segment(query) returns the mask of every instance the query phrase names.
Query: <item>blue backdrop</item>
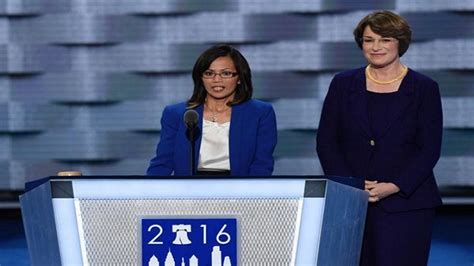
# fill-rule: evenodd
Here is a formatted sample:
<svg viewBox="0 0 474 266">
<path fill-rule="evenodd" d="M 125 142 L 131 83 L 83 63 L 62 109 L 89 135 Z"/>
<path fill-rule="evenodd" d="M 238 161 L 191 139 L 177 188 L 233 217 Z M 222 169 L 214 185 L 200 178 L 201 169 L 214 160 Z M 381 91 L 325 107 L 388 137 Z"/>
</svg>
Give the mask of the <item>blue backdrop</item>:
<svg viewBox="0 0 474 266">
<path fill-rule="evenodd" d="M 454 186 L 474 186 L 474 39 L 474 1 L 343 0 L 295 0 L 289 1 L 255 0 L 72 0 L 4 0 L 0 5 L 0 190 L 21 190 L 25 181 L 65 170 L 77 170 L 89 175 L 143 175 L 159 138 L 161 112 L 165 105 L 188 99 L 192 91 L 191 69 L 196 58 L 204 49 L 215 43 L 231 43 L 238 47 L 248 59 L 253 70 L 257 98 L 268 100 L 274 104 L 278 119 L 279 141 L 276 151 L 276 174 L 316 175 L 322 173 L 315 151 L 315 137 L 322 103 L 330 80 L 336 72 L 363 65 L 365 61 L 353 40 L 352 31 L 358 21 L 370 11 L 378 9 L 394 10 L 407 18 L 413 29 L 413 43 L 401 62 L 438 80 L 441 88 L 445 118 L 442 157 L 436 168 L 437 180 L 442 189 Z"/>
</svg>

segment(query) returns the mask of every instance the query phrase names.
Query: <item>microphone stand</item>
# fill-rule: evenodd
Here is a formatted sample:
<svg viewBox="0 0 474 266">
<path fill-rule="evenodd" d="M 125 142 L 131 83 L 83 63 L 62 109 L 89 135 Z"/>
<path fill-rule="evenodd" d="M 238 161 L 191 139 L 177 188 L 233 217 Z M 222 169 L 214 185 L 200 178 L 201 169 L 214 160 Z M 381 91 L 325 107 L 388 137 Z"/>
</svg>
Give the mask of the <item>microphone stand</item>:
<svg viewBox="0 0 474 266">
<path fill-rule="evenodd" d="M 190 138 L 191 152 L 191 176 L 194 176 L 196 172 L 195 167 L 195 130 L 196 128 L 194 127 L 189 130 L 190 134 L 189 133 Z"/>
<path fill-rule="evenodd" d="M 196 171 L 195 167 L 196 163 L 195 154 L 195 141 L 199 134 L 200 133 L 198 125 L 199 119 L 199 114 L 194 110 L 187 110 L 184 114 L 184 122 L 187 128 L 186 133 L 186 137 L 187 137 L 189 141 L 191 146 L 190 149 L 191 154 L 189 155 L 191 156 L 190 161 L 191 166 L 190 168 L 191 172 L 190 175 L 193 176 L 195 175 Z"/>
<path fill-rule="evenodd" d="M 190 167 L 191 171 L 190 175 L 193 176 L 195 175 L 196 171 L 195 167 L 196 163 L 195 154 L 195 142 L 199 132 L 198 131 L 197 125 L 191 123 L 186 125 L 188 126 L 187 130 L 187 135 L 190 145 L 190 151 L 191 149 L 190 158 Z"/>
</svg>

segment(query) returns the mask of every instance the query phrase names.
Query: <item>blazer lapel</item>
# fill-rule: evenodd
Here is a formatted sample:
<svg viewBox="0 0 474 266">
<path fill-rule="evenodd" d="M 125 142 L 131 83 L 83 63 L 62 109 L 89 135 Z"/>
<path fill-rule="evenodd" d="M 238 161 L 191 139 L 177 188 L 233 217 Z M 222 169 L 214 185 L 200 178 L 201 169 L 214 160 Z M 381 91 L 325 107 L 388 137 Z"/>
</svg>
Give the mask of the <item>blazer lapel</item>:
<svg viewBox="0 0 474 266">
<path fill-rule="evenodd" d="M 203 106 L 202 104 L 195 108 L 199 115 L 199 127 L 198 125 L 199 133 L 195 143 L 195 168 L 197 171 L 199 163 L 199 158 L 201 143 L 203 131 L 203 118 L 204 120 L 203 111 Z"/>
<path fill-rule="evenodd" d="M 232 106 L 231 120 L 229 132 L 229 158 L 230 162 L 231 174 L 236 175 L 240 174 L 236 171 L 241 168 L 239 166 L 240 162 L 239 157 L 241 148 L 239 147 L 243 143 L 240 143 L 242 139 L 242 131 L 244 128 L 244 121 L 242 121 L 243 117 L 242 113 L 245 103 Z"/>
<path fill-rule="evenodd" d="M 410 69 L 400 85 L 399 91 L 396 95 L 394 100 L 391 105 L 387 106 L 387 113 L 386 111 L 387 118 L 385 126 L 381 132 L 380 130 L 380 137 L 387 133 L 390 128 L 393 124 L 408 106 L 411 102 L 413 98 L 412 96 L 414 91 L 414 86 L 413 82 L 414 82 Z"/>
<path fill-rule="evenodd" d="M 361 71 L 357 74 L 353 84 L 350 87 L 350 99 L 351 109 L 357 121 L 361 128 L 365 133 L 368 137 L 372 137 L 372 134 L 368 118 L 367 107 L 366 83 L 365 72 L 365 68 L 361 68 Z"/>
</svg>

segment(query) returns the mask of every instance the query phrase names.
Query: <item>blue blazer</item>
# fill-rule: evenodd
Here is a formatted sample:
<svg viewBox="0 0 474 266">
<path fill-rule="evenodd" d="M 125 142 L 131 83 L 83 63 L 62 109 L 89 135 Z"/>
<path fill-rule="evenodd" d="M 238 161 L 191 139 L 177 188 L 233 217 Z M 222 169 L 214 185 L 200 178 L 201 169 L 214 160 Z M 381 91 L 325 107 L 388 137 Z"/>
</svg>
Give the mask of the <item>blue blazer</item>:
<svg viewBox="0 0 474 266">
<path fill-rule="evenodd" d="M 321 164 L 326 175 L 350 176 L 364 179 L 368 174 L 369 166 L 373 169 L 379 182 L 392 182 L 400 188 L 400 192 L 383 199 L 379 202 L 386 211 L 393 212 L 434 207 L 440 205 L 441 201 L 433 173 L 433 169 L 440 156 L 442 136 L 442 114 L 440 93 L 437 83 L 431 79 L 410 69 L 400 86 L 395 103 L 387 108 L 387 121 L 381 133 L 377 137 L 372 134 L 367 112 L 366 86 L 365 67 L 337 74 L 332 81 L 324 103 L 317 135 L 317 151 Z"/>
<path fill-rule="evenodd" d="M 275 113 L 271 104 L 252 99 L 232 107 L 231 119 L 229 137 L 229 148 L 231 175 L 236 176 L 267 176 L 272 174 L 274 165 L 273 152 L 277 142 L 277 130 Z M 186 102 L 168 106 L 164 109 L 161 120 L 161 133 L 160 140 L 156 149 L 156 156 L 150 161 L 150 165 L 147 171 L 147 175 L 171 175 L 186 176 L 190 175 L 190 144 L 186 137 L 186 127 L 183 121 L 183 116 L 186 110 Z M 201 134 L 196 141 L 195 151 L 196 167 L 199 161 L 199 152 L 201 144 Z M 195 109 L 199 114 L 199 128 L 202 129 L 203 111 L 203 106 L 201 105 Z"/>
</svg>

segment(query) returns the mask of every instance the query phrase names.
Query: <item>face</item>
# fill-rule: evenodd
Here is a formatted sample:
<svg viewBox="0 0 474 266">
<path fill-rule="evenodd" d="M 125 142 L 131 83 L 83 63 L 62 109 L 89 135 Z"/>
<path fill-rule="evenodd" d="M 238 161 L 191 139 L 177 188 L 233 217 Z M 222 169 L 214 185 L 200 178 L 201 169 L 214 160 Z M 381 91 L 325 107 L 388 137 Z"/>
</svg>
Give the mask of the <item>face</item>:
<svg viewBox="0 0 474 266">
<path fill-rule="evenodd" d="M 399 61 L 398 40 L 394 38 L 388 37 L 383 37 L 375 33 L 371 30 L 370 26 L 367 26 L 364 31 L 363 35 L 363 39 L 362 43 L 363 53 L 365 57 L 370 64 L 375 67 L 384 67 L 390 65 Z"/>
<path fill-rule="evenodd" d="M 232 59 L 227 56 L 223 56 L 215 59 L 210 65 L 208 69 L 203 73 L 202 80 L 205 88 L 207 92 L 207 97 L 212 99 L 219 100 L 232 100 L 235 94 L 238 83 L 240 83 L 234 63 Z M 214 75 L 219 74 L 221 75 Z"/>
</svg>

